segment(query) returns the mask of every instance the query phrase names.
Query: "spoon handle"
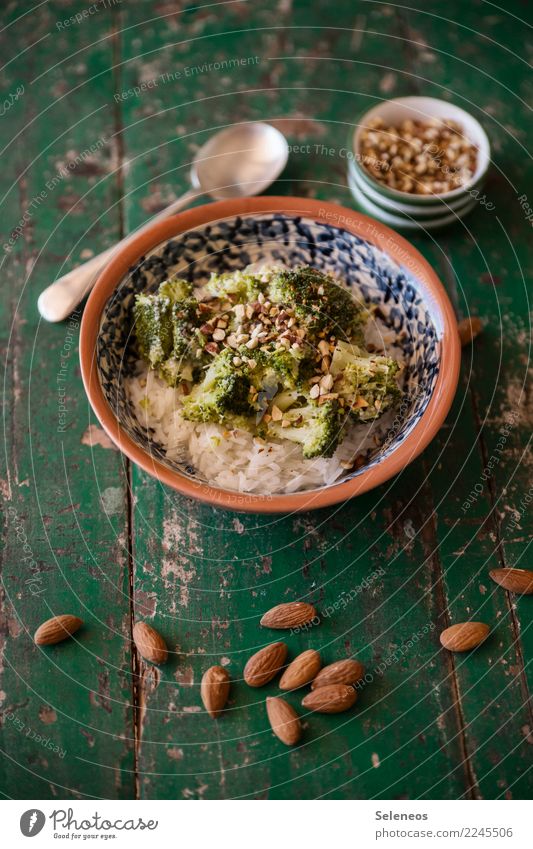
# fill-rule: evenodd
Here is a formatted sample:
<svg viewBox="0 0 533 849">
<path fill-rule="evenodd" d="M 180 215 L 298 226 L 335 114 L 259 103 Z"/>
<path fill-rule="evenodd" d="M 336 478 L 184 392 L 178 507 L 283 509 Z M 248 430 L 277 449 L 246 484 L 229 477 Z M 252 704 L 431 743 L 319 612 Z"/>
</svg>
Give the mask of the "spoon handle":
<svg viewBox="0 0 533 849">
<path fill-rule="evenodd" d="M 99 254 L 61 277 L 43 291 L 38 298 L 38 308 L 42 317 L 49 322 L 57 322 L 66 318 L 78 305 L 93 287 L 99 274 L 114 254 L 115 250 L 143 232 L 154 223 L 170 216 L 186 206 L 195 198 L 202 194 L 192 187 L 179 198 L 164 209 L 152 217 L 140 227 L 117 244 Z"/>
</svg>

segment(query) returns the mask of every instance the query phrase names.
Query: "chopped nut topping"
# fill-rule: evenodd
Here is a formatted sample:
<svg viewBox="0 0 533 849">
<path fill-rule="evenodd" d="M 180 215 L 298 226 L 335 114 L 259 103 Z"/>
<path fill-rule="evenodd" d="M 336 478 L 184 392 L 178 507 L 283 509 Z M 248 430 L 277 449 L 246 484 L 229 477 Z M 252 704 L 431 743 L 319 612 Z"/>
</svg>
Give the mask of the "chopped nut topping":
<svg viewBox="0 0 533 849">
<path fill-rule="evenodd" d="M 271 410 L 271 417 L 273 421 L 281 421 L 283 417 L 283 414 L 281 410 L 275 405 L 274 404 Z"/>
<path fill-rule="evenodd" d="M 213 331 L 212 336 L 212 338 L 216 341 L 221 341 L 225 339 L 226 333 L 224 329 L 218 327 Z"/>
<path fill-rule="evenodd" d="M 328 393 L 321 395 L 318 400 L 318 404 L 321 405 L 327 402 L 328 401 L 335 400 L 339 397 L 337 393 Z"/>
<path fill-rule="evenodd" d="M 398 127 L 386 126 L 380 118 L 375 118 L 362 133 L 359 153 L 364 166 L 374 179 L 395 189 L 412 194 L 440 194 L 448 192 L 468 182 L 476 172 L 478 149 L 464 134 L 463 128 L 455 121 L 434 118 L 428 121 L 404 120 Z"/>
</svg>

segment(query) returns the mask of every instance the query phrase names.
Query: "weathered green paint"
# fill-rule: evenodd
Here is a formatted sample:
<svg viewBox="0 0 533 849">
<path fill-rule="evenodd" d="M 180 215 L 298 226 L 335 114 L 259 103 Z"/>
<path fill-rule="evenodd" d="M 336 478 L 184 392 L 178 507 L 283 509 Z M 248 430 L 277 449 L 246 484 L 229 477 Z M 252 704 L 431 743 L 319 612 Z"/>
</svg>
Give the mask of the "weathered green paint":
<svg viewBox="0 0 533 849">
<path fill-rule="evenodd" d="M 27 91 L 9 112 L 8 141 L 20 128 L 23 139 L 4 155 L 0 180 L 7 223 L 1 243 L 71 149 L 79 154 L 104 136 L 111 140 L 49 193 L 3 265 L 1 339 L 8 358 L 4 407 L 6 460 L 3 560 L 5 660 L 2 675 L 2 793 L 14 797 L 275 798 L 527 798 L 531 793 L 531 598 L 515 600 L 491 583 L 487 569 L 500 564 L 527 566 L 532 519 L 520 503 L 530 493 L 532 401 L 522 389 L 529 364 L 530 315 L 526 291 L 529 229 L 517 198 L 525 184 L 527 110 L 520 30 L 511 18 L 487 5 L 434 2 L 409 11 L 369 2 L 236 4 L 204 7 L 142 1 L 106 10 L 58 33 L 55 25 L 84 6 L 51 2 L 32 17 L 31 29 L 15 23 L 2 43 L 9 59 L 48 32 L 52 34 L 4 71 L 7 92 L 23 81 Z M 485 193 L 496 209 L 480 206 L 466 221 L 437 236 L 412 238 L 441 276 L 460 314 L 478 313 L 488 322 L 484 335 L 465 351 L 461 388 L 446 424 L 429 450 L 396 480 L 346 505 L 300 516 L 260 517 L 222 512 L 182 498 L 127 463 L 112 448 L 88 444 L 87 427 L 93 425 L 72 351 L 67 370 L 68 412 L 66 433 L 57 433 L 57 370 L 68 327 L 39 324 L 34 300 L 77 244 L 66 264 L 77 261 L 84 246 L 100 250 L 186 188 L 190 158 L 213 129 L 236 120 L 271 119 L 299 146 L 271 193 L 317 196 L 353 206 L 345 181 L 345 139 L 358 114 L 378 98 L 420 92 L 446 97 L 478 113 L 492 139 L 496 162 Z M 323 614 L 322 625 L 286 637 L 292 654 L 312 645 L 328 660 L 354 652 L 373 674 L 354 712 L 334 717 L 308 715 L 301 747 L 287 751 L 269 731 L 263 700 L 277 685 L 251 691 L 240 680 L 246 658 L 276 636 L 258 628 L 259 616 L 274 603 L 296 597 L 312 600 Z M 155 622 L 173 650 L 168 664 L 156 671 L 130 652 L 131 616 Z M 199 684 L 203 670 L 212 663 L 226 664 L 233 680 L 229 710 L 215 723 L 200 709 Z M 473 654 L 452 656 L 440 648 L 437 635 L 446 624 L 473 617 L 492 624 L 488 642 Z M 69 610 L 87 621 L 77 641 L 39 652 L 31 643 L 32 630 L 49 614 Z M 17 533 L 25 533 L 42 573 L 45 592 L 31 597 Z M 21 731 L 21 723 L 67 751 L 62 758 Z M 248 58 L 247 65 L 210 72 L 201 66 L 227 58 Z M 137 94 L 129 90 L 155 78 L 158 82 Z M 482 485 L 468 509 L 463 504 Z"/>
</svg>

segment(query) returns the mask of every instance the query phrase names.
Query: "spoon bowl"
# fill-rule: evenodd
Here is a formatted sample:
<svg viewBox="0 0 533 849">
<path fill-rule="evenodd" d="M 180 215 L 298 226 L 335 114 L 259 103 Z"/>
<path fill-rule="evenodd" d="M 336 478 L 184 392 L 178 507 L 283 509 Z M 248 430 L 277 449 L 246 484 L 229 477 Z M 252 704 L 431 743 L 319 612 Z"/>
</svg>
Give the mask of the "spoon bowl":
<svg viewBox="0 0 533 849">
<path fill-rule="evenodd" d="M 282 133 L 272 126 L 264 123 L 249 123 L 232 126 L 218 133 L 202 146 L 196 155 L 191 170 L 191 184 L 216 200 L 223 200 L 260 194 L 279 177 L 288 160 L 288 144 Z"/>
</svg>

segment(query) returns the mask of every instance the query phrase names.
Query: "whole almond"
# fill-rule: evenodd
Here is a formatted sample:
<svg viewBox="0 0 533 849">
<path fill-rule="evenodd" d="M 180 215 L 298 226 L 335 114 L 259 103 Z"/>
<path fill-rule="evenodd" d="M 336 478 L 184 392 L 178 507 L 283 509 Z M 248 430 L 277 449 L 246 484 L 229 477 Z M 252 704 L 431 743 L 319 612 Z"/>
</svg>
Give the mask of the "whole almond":
<svg viewBox="0 0 533 849">
<path fill-rule="evenodd" d="M 482 320 L 477 316 L 473 316 L 469 318 L 461 320 L 458 324 L 458 328 L 461 345 L 464 346 L 468 344 L 479 335 L 483 328 Z"/>
<path fill-rule="evenodd" d="M 317 651 L 310 649 L 297 656 L 289 665 L 285 670 L 280 680 L 279 685 L 280 689 L 285 690 L 292 690 L 303 686 L 314 679 L 321 667 L 322 663 L 320 655 Z"/>
<path fill-rule="evenodd" d="M 166 644 L 162 636 L 149 624 L 142 622 L 138 622 L 134 625 L 133 632 L 133 639 L 137 649 L 143 658 L 148 661 L 155 664 L 160 664 L 166 661 L 168 656 L 168 652 Z"/>
<path fill-rule="evenodd" d="M 34 634 L 34 642 L 38 645 L 50 645 L 58 643 L 66 639 L 76 632 L 84 622 L 79 618 L 69 614 L 64 614 L 53 617 L 41 624 Z"/>
<path fill-rule="evenodd" d="M 313 605 L 302 602 L 290 602 L 275 606 L 262 616 L 260 623 L 261 626 L 275 629 L 288 629 L 298 627 L 310 622 L 316 617 L 316 611 Z"/>
<path fill-rule="evenodd" d="M 294 708 L 281 698 L 277 697 L 268 697 L 266 700 L 267 715 L 274 733 L 282 742 L 289 746 L 295 745 L 300 739 L 302 730 L 300 720 Z"/>
<path fill-rule="evenodd" d="M 308 710 L 329 714 L 338 713 L 346 710 L 353 706 L 357 699 L 357 692 L 353 687 L 343 684 L 331 684 L 316 689 L 307 694 L 302 701 L 302 706 Z"/>
<path fill-rule="evenodd" d="M 313 681 L 311 686 L 312 690 L 332 684 L 344 684 L 348 685 L 357 683 L 364 675 L 364 666 L 359 661 L 351 659 L 343 659 L 323 667 Z"/>
<path fill-rule="evenodd" d="M 246 664 L 243 675 L 245 681 L 249 686 L 256 687 L 260 687 L 266 684 L 276 676 L 283 666 L 286 659 L 288 648 L 283 642 L 277 642 L 267 646 L 260 650 L 251 657 Z"/>
<path fill-rule="evenodd" d="M 222 666 L 212 666 L 204 673 L 201 683 L 201 697 L 207 712 L 213 719 L 217 718 L 225 706 L 229 695 L 230 683 L 230 678 L 228 673 Z"/>
<path fill-rule="evenodd" d="M 481 622 L 466 622 L 453 625 L 442 632 L 440 636 L 440 642 L 447 650 L 459 652 L 466 651 L 476 647 L 485 640 L 489 633 L 489 626 Z"/>
<path fill-rule="evenodd" d="M 514 593 L 521 594 L 533 594 L 533 571 L 524 569 L 510 568 L 500 568 L 489 571 L 491 579 L 504 588 Z"/>
</svg>

